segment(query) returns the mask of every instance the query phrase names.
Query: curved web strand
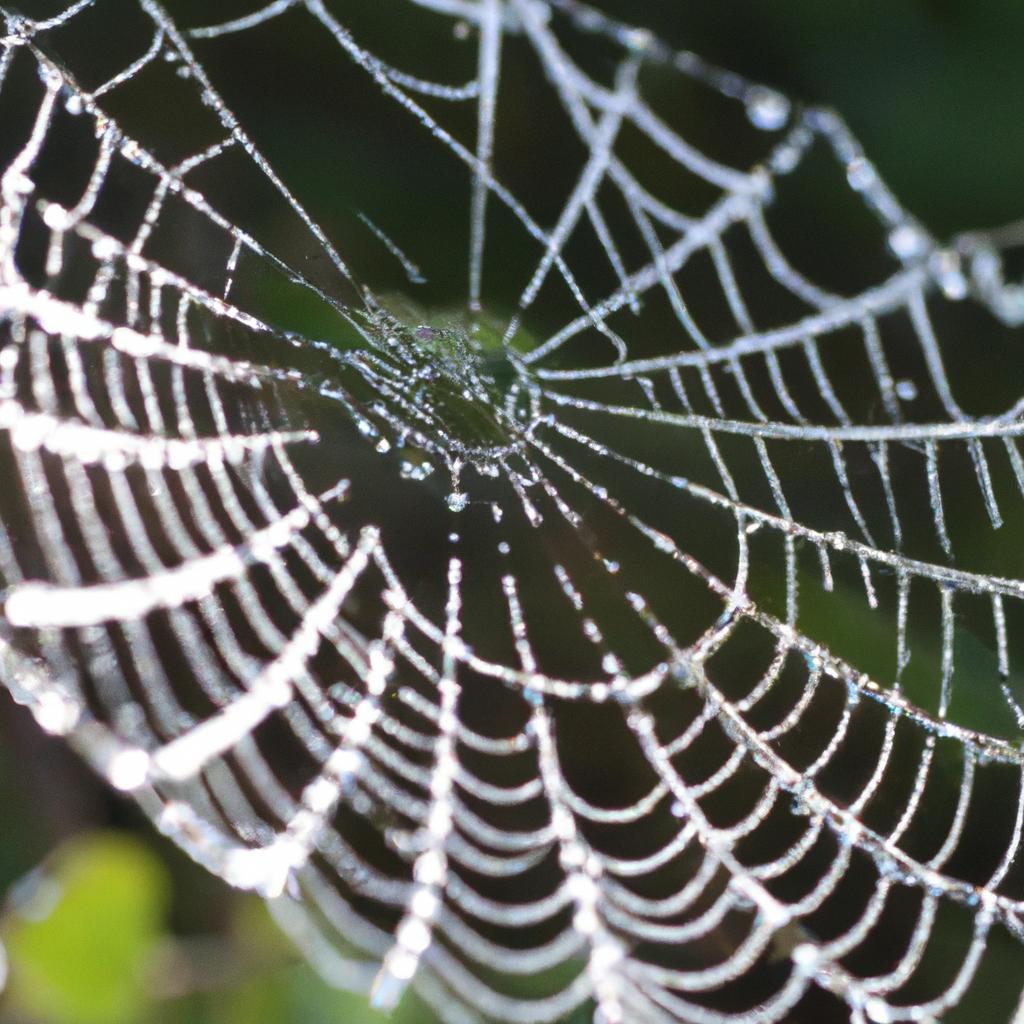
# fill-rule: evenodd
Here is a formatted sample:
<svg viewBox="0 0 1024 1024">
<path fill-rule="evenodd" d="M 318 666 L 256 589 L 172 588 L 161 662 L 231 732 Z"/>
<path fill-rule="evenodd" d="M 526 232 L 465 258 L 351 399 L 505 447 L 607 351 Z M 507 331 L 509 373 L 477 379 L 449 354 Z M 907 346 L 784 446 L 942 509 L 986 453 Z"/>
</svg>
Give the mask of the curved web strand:
<svg viewBox="0 0 1024 1024">
<path fill-rule="evenodd" d="M 962 322 L 1016 367 L 1024 302 L 1002 259 L 1023 241 L 1018 227 L 939 242 L 899 203 L 836 113 L 802 106 L 575 0 L 394 0 L 385 33 L 370 4 L 301 0 L 245 5 L 220 23 L 188 24 L 170 3 L 85 0 L 36 18 L 5 11 L 0 66 L 0 473 L 0 676 L 46 731 L 61 735 L 195 860 L 234 886 L 258 892 L 320 973 L 388 1010 L 413 989 L 445 1022 L 555 1022 L 581 1011 L 604 1023 L 1017 1019 L 1024 936 L 1024 685 L 1020 673 L 1021 394 L 973 378 Z M 272 83 L 301 92 L 310 123 L 270 130 L 252 69 L 255 53 Z M 328 199 L 308 184 L 317 173 L 341 185 Z M 862 220 L 831 215 L 852 192 Z"/>
</svg>

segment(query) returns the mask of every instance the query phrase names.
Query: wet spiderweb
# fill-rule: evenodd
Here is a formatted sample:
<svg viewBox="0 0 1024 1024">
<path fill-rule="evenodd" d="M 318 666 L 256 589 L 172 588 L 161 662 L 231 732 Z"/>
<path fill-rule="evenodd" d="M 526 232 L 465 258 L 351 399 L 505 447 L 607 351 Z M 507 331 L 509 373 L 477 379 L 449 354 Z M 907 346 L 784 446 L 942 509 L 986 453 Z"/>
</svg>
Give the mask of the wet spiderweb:
<svg viewBox="0 0 1024 1024">
<path fill-rule="evenodd" d="M 192 2 L 85 0 L 66 6 L 40 3 L 6 15 L 0 71 L 0 569 L 3 682 L 49 732 L 61 734 L 193 858 L 233 885 L 258 891 L 325 977 L 392 1007 L 410 986 L 446 1021 L 556 1021 L 578 1011 L 611 1022 L 1011 1019 L 1024 975 L 1022 508 L 1021 288 L 1013 283 L 1014 229 L 938 242 L 900 206 L 836 114 L 802 107 L 572 0 L 279 0 L 267 5 Z"/>
</svg>

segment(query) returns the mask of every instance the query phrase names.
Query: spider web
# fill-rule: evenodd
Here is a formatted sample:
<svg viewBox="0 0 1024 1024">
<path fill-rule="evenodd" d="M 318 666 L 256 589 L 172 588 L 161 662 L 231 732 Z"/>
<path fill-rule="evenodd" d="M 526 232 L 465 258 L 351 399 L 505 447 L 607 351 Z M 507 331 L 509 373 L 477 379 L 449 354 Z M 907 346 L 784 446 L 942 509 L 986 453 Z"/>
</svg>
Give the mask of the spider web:
<svg viewBox="0 0 1024 1024">
<path fill-rule="evenodd" d="M 4 13 L 0 233 L 0 556 L 3 681 L 46 730 L 62 735 L 196 860 L 233 885 L 258 891 L 324 976 L 391 1008 L 411 986 L 446 1021 L 555 1021 L 586 1005 L 599 1021 L 935 1020 L 984 1006 L 987 1020 L 1013 1016 L 1024 940 L 1021 613 L 1020 335 L 1024 290 L 1006 279 L 1003 258 L 1023 237 L 1013 229 L 938 242 L 899 204 L 836 114 L 795 104 L 573 0 L 409 0 L 383 32 L 371 5 L 310 0 L 217 6 L 229 20 L 210 26 L 202 5 L 86 0 L 27 16 Z M 309 93 L 304 145 L 277 143 L 260 115 L 276 89 Z M 317 152 L 340 184 L 334 206 L 291 190 Z M 381 124 L 375 183 L 351 178 Z"/>
</svg>

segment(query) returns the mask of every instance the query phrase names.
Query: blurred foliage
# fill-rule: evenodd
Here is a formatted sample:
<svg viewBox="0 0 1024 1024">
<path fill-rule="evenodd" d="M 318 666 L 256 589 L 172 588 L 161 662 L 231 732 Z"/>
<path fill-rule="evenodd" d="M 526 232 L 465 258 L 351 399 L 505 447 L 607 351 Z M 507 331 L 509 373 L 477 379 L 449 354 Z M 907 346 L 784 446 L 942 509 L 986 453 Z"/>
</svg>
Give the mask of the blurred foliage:
<svg viewBox="0 0 1024 1024">
<path fill-rule="evenodd" d="M 165 868 L 135 840 L 108 833 L 95 833 L 70 842 L 57 851 L 51 863 L 21 882 L 4 922 L 4 941 L 14 968 L 10 982 L 12 1007 L 54 1024 L 122 1024 L 138 1018 L 147 998 L 146 964 L 162 934 L 167 903 L 168 880 Z"/>
<path fill-rule="evenodd" d="M 126 833 L 94 831 L 63 843 L 46 861 L 12 888 L 0 921 L 0 933 L 11 963 L 0 1021 L 54 1024 L 249 1024 L 253 1021 L 300 1021 L 304 1024 L 381 1024 L 389 1019 L 367 1008 L 365 999 L 329 988 L 297 956 L 259 901 L 241 896 L 229 898 L 226 927 L 219 935 L 175 935 L 171 929 L 171 870 L 158 849 Z M 415 1002 L 409 1000 L 391 1020 L 413 1024 L 419 1015 Z"/>
</svg>

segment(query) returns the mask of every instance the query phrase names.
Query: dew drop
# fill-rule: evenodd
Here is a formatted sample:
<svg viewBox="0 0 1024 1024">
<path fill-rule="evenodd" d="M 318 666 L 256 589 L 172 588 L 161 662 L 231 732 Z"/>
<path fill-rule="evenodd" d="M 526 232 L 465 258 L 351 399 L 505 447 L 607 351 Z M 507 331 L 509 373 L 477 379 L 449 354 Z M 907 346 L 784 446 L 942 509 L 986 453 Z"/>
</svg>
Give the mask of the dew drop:
<svg viewBox="0 0 1024 1024">
<path fill-rule="evenodd" d="M 968 286 L 967 281 L 962 271 L 960 258 L 957 253 L 948 250 L 935 253 L 929 263 L 930 270 L 946 298 L 956 301 L 965 298 L 968 293 Z"/>
<path fill-rule="evenodd" d="M 454 491 L 449 493 L 446 499 L 446 503 L 449 509 L 454 512 L 460 512 L 464 510 L 469 503 L 469 496 L 464 492 Z"/>
<path fill-rule="evenodd" d="M 105 236 L 96 240 L 92 245 L 92 253 L 95 258 L 102 261 L 111 259 L 117 254 L 119 247 L 117 241 L 109 237 Z"/>
<path fill-rule="evenodd" d="M 765 87 L 758 86 L 749 90 L 745 96 L 746 113 L 751 123 L 760 130 L 773 131 L 780 129 L 788 120 L 791 108 L 789 100 L 779 92 Z"/>
<path fill-rule="evenodd" d="M 68 212 L 63 206 L 55 203 L 48 204 L 43 215 L 43 220 L 47 227 L 55 231 L 66 230 L 70 220 Z"/>
<path fill-rule="evenodd" d="M 147 779 L 150 766 L 150 756 L 140 748 L 129 747 L 121 750 L 110 758 L 106 766 L 107 777 L 114 787 L 122 791 L 131 791 L 143 785 Z"/>
<path fill-rule="evenodd" d="M 895 390 L 898 397 L 904 401 L 914 401 L 918 396 L 918 388 L 914 381 L 909 379 L 899 379 L 895 385 Z"/>
<path fill-rule="evenodd" d="M 429 476 L 434 471 L 434 467 L 431 463 L 427 462 L 416 463 L 408 461 L 403 461 L 400 468 L 401 475 L 404 479 L 415 480 L 422 480 Z"/>
<path fill-rule="evenodd" d="M 802 973 L 808 974 L 816 970 L 820 957 L 820 951 L 812 943 L 802 943 L 794 948 L 790 955 L 795 967 Z"/>
<path fill-rule="evenodd" d="M 17 172 L 15 168 L 11 168 L 4 176 L 4 191 L 10 190 L 19 195 L 27 195 L 34 191 L 35 187 L 35 183 L 24 173 Z"/>
<path fill-rule="evenodd" d="M 64 83 L 62 75 L 56 68 L 41 63 L 37 68 L 37 72 L 41 81 L 49 88 L 59 89 Z"/>
<path fill-rule="evenodd" d="M 847 177 L 850 187 L 857 191 L 862 191 L 874 185 L 877 181 L 877 173 L 873 165 L 863 157 L 857 157 L 850 161 L 847 167 Z"/>
<path fill-rule="evenodd" d="M 653 42 L 653 36 L 651 32 L 642 28 L 631 28 L 623 34 L 622 42 L 628 49 L 635 53 L 641 53 L 649 49 Z"/>
<path fill-rule="evenodd" d="M 889 247 L 896 256 L 905 261 L 919 258 L 927 251 L 929 242 L 926 233 L 917 225 L 910 223 L 903 223 L 894 228 L 889 235 L 888 240 Z"/>
<path fill-rule="evenodd" d="M 785 175 L 791 173 L 800 162 L 801 150 L 795 146 L 789 145 L 778 148 L 772 158 L 770 165 L 773 171 L 778 175 Z"/>
<path fill-rule="evenodd" d="M 894 1019 L 889 1004 L 879 997 L 871 997 L 866 1002 L 864 1008 L 864 1012 L 867 1019 L 878 1024 L 887 1024 Z"/>
</svg>

